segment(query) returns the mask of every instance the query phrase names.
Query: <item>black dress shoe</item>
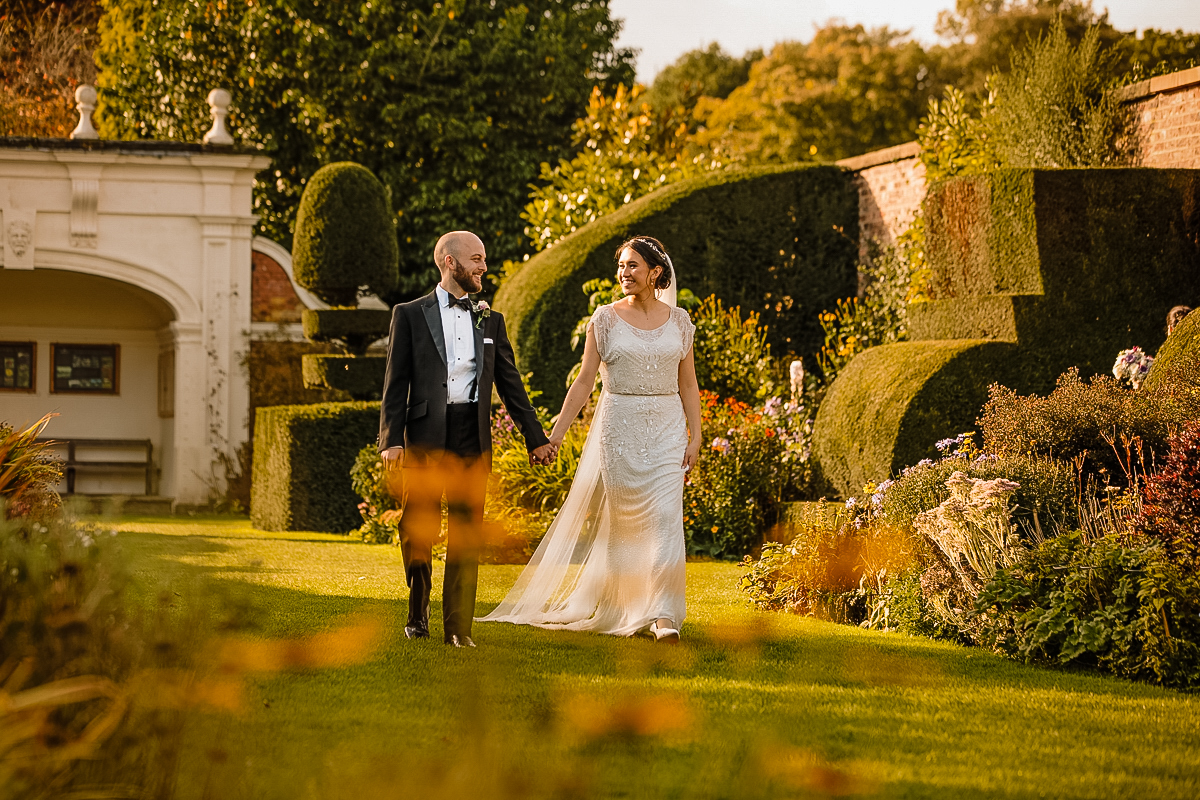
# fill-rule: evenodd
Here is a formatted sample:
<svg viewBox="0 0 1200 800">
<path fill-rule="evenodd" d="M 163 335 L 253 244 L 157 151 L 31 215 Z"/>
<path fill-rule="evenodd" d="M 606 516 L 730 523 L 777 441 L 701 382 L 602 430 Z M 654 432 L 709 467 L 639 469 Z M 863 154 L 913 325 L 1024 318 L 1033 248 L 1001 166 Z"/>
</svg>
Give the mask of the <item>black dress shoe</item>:
<svg viewBox="0 0 1200 800">
<path fill-rule="evenodd" d="M 407 625 L 404 629 L 405 636 L 409 639 L 427 639 L 431 637 L 427 627 L 418 625 Z"/>
<path fill-rule="evenodd" d="M 446 638 L 445 643 L 457 648 L 472 648 L 477 647 L 470 637 L 465 635 L 452 634 Z"/>
</svg>

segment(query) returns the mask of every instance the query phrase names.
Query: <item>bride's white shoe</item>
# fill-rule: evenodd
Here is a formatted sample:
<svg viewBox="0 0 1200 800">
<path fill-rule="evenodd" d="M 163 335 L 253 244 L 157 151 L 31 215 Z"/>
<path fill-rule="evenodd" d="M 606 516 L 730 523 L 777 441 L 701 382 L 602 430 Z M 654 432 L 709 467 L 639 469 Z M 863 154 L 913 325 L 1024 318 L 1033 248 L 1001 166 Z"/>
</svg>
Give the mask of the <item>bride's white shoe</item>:
<svg viewBox="0 0 1200 800">
<path fill-rule="evenodd" d="M 671 628 L 660 628 L 656 619 L 650 626 L 650 631 L 654 636 L 656 642 L 664 642 L 673 644 L 677 644 L 680 639 L 680 634 L 679 630 Z"/>
</svg>

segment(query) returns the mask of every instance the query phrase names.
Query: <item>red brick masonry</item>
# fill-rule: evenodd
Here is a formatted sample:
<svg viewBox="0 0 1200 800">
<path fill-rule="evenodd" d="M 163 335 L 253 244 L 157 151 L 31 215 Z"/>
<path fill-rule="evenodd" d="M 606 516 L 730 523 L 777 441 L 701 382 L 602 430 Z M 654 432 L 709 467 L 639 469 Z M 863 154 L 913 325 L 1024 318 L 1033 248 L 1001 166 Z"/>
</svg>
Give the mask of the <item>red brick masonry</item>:
<svg viewBox="0 0 1200 800">
<path fill-rule="evenodd" d="M 265 254 L 255 251 L 252 255 L 252 321 L 284 323 L 299 322 L 304 307 L 282 266 Z"/>
<path fill-rule="evenodd" d="M 1142 166 L 1165 168 L 1200 168 L 1200 66 L 1191 69 L 1156 78 L 1126 87 L 1121 92 L 1122 99 L 1133 107 L 1139 119 L 1139 134 Z"/>
</svg>

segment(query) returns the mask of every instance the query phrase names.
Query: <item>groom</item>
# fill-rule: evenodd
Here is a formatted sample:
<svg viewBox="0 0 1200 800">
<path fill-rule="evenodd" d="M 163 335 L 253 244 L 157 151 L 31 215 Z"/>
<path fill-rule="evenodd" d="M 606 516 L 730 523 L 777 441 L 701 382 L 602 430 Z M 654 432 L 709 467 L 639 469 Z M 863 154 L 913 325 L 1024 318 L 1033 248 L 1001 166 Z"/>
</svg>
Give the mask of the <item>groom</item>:
<svg viewBox="0 0 1200 800">
<path fill-rule="evenodd" d="M 379 445 L 389 476 L 401 475 L 404 496 L 401 543 L 410 595 L 406 636 L 411 639 L 428 638 L 433 546 L 440 532 L 443 494 L 449 511 L 443 598 L 444 641 L 456 647 L 475 647 L 470 637 L 474 611 L 485 494 L 491 451 L 490 403 L 493 385 L 526 442 L 532 464 L 547 464 L 554 454 L 523 387 L 502 316 L 483 303 L 472 302 L 467 294 L 480 291 L 487 267 L 484 244 L 474 233 L 459 230 L 441 236 L 433 254 L 442 279 L 433 292 L 417 300 L 397 305 L 393 311 L 382 400 Z"/>
</svg>

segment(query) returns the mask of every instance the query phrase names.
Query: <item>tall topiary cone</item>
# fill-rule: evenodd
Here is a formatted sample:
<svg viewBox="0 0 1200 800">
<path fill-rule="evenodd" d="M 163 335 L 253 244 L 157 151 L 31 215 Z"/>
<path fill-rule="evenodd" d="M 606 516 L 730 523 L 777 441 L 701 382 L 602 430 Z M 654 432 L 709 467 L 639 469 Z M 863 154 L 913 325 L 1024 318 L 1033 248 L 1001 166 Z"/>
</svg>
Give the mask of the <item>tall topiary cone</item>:
<svg viewBox="0 0 1200 800">
<path fill-rule="evenodd" d="M 394 288 L 398 280 L 398 248 L 391 207 L 383 184 L 365 167 L 353 162 L 338 162 L 321 168 L 310 178 L 302 196 L 298 212 L 293 247 L 293 269 L 298 283 L 331 306 L 356 307 L 360 287 L 367 287 L 376 294 L 382 295 Z"/>
</svg>

